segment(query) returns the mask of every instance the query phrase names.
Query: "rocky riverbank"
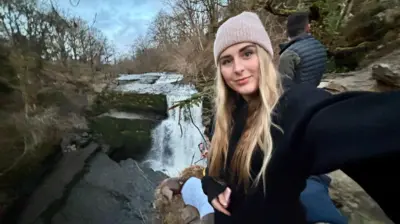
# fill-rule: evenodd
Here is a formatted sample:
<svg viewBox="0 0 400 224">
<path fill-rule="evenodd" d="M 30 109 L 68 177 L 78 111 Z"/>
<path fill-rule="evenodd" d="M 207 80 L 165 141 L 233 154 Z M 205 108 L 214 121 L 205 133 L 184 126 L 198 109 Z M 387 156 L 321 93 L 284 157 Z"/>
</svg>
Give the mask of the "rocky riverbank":
<svg viewBox="0 0 400 224">
<path fill-rule="evenodd" d="M 143 79 L 126 80 L 118 85 L 102 88 L 85 111 L 85 125 L 64 136 L 60 144 L 53 147 L 54 155 L 47 159 L 47 163 L 39 167 L 40 174 L 34 177 L 35 182 L 26 187 L 25 195 L 8 209 L 1 221 L 5 223 L 31 224 L 52 223 L 152 223 L 156 218 L 153 203 L 156 186 L 167 176 L 150 168 L 154 162 L 158 168 L 159 164 L 166 164 L 175 170 L 176 160 L 181 164 L 189 163 L 195 149 L 187 149 L 186 145 L 195 146 L 200 135 L 194 127 L 192 121 L 201 124 L 201 115 L 195 111 L 201 111 L 200 107 L 192 109 L 191 119 L 182 111 L 182 118 L 176 114 L 181 113 L 179 108 L 167 110 L 176 101 L 190 96 L 194 91 L 191 86 L 175 85 L 177 76 L 168 77 L 163 74 L 159 74 L 158 79 L 154 80 L 155 75 L 148 75 L 153 78 L 150 84 L 145 74 Z M 148 158 L 153 145 L 157 145 L 156 151 L 161 153 L 161 158 Z M 128 87 L 128 92 L 117 88 L 132 84 L 138 84 L 135 88 Z M 180 160 L 178 156 L 184 156 L 185 161 Z M 180 148 L 172 147 L 177 143 Z M 166 125 L 159 125 L 166 120 Z M 174 157 L 174 153 L 180 154 Z M 141 90 L 135 91 L 137 87 Z M 183 153 L 178 151 L 182 149 Z"/>
<path fill-rule="evenodd" d="M 10 216 L 6 223 L 30 224 L 53 223 L 61 224 L 92 223 L 106 224 L 113 223 L 149 223 L 153 216 L 154 189 L 166 177 L 163 173 L 144 167 L 132 159 L 128 159 L 117 162 L 108 157 L 109 146 L 96 141 L 91 134 L 84 132 L 80 134 L 71 134 L 62 141 L 59 161 L 35 190 L 25 204 L 21 213 L 17 216 Z"/>
</svg>

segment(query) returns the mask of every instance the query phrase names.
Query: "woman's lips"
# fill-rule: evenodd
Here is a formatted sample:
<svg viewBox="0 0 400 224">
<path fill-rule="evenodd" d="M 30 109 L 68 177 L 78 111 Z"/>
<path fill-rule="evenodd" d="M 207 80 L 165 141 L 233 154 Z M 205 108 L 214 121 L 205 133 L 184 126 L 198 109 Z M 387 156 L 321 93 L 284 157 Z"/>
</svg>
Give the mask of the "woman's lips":
<svg viewBox="0 0 400 224">
<path fill-rule="evenodd" d="M 250 75 L 249 77 L 241 78 L 243 79 L 236 80 L 236 83 L 239 85 L 244 85 L 248 83 L 249 81 Z"/>
</svg>

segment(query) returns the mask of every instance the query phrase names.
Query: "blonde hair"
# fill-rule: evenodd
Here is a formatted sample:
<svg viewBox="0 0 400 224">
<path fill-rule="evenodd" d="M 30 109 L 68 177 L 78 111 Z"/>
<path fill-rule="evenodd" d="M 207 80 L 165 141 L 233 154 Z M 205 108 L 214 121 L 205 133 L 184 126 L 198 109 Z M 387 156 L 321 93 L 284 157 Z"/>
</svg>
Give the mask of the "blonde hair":
<svg viewBox="0 0 400 224">
<path fill-rule="evenodd" d="M 259 146 L 264 155 L 261 169 L 254 180 L 253 184 L 258 186 L 261 176 L 265 187 L 265 178 L 266 168 L 271 156 L 273 145 L 270 128 L 275 125 L 280 130 L 272 121 L 272 113 L 282 93 L 282 88 L 281 81 L 273 64 L 270 56 L 264 49 L 257 45 L 257 53 L 259 60 L 260 71 L 259 84 L 259 92 L 257 97 L 249 102 L 249 113 L 243 133 L 239 141 L 231 162 L 231 168 L 238 178 L 239 184 L 243 183 L 246 191 L 252 178 L 250 172 L 252 154 L 257 149 L 257 145 Z M 216 111 L 216 121 L 214 134 L 211 143 L 211 151 L 209 157 L 209 175 L 215 177 L 219 177 L 221 169 L 226 167 L 226 161 L 229 145 L 229 140 L 232 130 L 232 114 L 235 103 L 235 94 L 230 91 L 224 81 L 220 69 L 219 64 L 217 67 L 217 76 L 215 85 L 216 95 L 215 105 Z"/>
</svg>

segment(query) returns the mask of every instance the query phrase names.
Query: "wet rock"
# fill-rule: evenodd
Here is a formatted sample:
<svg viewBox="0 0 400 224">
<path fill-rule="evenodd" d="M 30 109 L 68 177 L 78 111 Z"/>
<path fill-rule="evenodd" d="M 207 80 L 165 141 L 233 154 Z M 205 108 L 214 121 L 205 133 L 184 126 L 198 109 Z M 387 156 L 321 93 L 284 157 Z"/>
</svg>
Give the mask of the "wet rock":
<svg viewBox="0 0 400 224">
<path fill-rule="evenodd" d="M 126 75 L 126 76 L 118 78 L 117 81 L 118 81 L 118 85 L 121 85 L 135 82 L 143 84 L 154 84 L 160 77 L 160 75 Z M 151 74 L 150 72 L 149 74 Z"/>
<path fill-rule="evenodd" d="M 84 148 L 85 147 L 91 142 L 92 138 L 93 137 L 86 132 L 82 132 L 84 133 L 71 133 L 64 135 L 60 144 L 61 148 L 63 152 L 74 151 L 80 148 Z"/>
<path fill-rule="evenodd" d="M 161 173 L 142 167 L 135 161 L 130 159 L 117 163 L 112 160 L 104 153 L 98 153 L 93 159 L 89 167 L 89 171 L 72 189 L 64 207 L 54 214 L 51 219 L 51 223 L 64 224 L 91 223 L 102 224 L 112 224 L 116 223 L 121 224 L 150 223 L 154 213 L 153 204 L 155 188 L 166 176 Z"/>
<path fill-rule="evenodd" d="M 168 107 L 165 95 L 159 94 L 149 94 L 145 93 L 141 94 L 137 93 L 125 93 L 114 91 L 105 91 L 98 95 L 91 109 L 91 114 L 89 115 L 95 116 L 114 110 L 126 112 L 138 113 L 149 114 L 162 115 L 164 119 L 167 115 L 167 111 Z"/>
<path fill-rule="evenodd" d="M 396 87 L 400 88 L 400 65 L 396 64 L 390 64 L 380 63 L 378 64 L 374 64 L 372 67 L 372 77 L 379 82 L 385 85 Z"/>
<path fill-rule="evenodd" d="M 88 146 L 81 150 L 75 150 L 68 153 L 64 153 L 62 158 L 51 172 L 45 179 L 36 189 L 26 203 L 27 207 L 21 212 L 18 224 L 31 224 L 40 218 L 47 209 L 52 209 L 57 206 L 57 201 L 62 199 L 69 185 L 80 173 L 82 171 L 87 160 L 100 146 L 96 143 L 90 143 Z"/>
<path fill-rule="evenodd" d="M 98 117 L 91 120 L 89 126 L 94 132 L 100 134 L 102 139 L 109 147 L 110 155 L 114 160 L 119 161 L 128 158 L 133 158 L 139 160 L 143 159 L 151 147 L 152 141 L 151 132 L 159 122 L 151 120 L 127 119 L 123 119 L 106 116 Z"/>
</svg>

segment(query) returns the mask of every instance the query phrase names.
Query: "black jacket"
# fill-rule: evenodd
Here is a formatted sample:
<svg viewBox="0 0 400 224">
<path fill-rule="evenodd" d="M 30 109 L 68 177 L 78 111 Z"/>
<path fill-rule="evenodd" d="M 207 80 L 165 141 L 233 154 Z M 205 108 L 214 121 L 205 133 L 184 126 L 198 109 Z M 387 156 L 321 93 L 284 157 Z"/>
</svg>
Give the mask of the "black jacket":
<svg viewBox="0 0 400 224">
<path fill-rule="evenodd" d="M 400 199 L 400 195 L 397 191 L 397 184 L 388 181 L 396 174 L 400 167 L 400 118 L 397 114 L 400 109 L 400 92 L 375 93 L 367 92 L 349 92 L 336 95 L 331 95 L 325 91 L 306 84 L 295 85 L 282 96 L 276 109 L 277 114 L 273 119 L 284 131 L 284 135 L 275 128 L 271 129 L 274 145 L 273 155 L 267 168 L 266 188 L 266 195 L 263 194 L 263 186 L 253 189 L 246 196 L 238 185 L 229 181 L 230 177 L 229 166 L 222 172 L 220 176 L 232 190 L 231 202 L 228 208 L 232 215 L 230 218 L 217 211 L 215 217 L 216 224 L 229 223 L 266 223 L 270 224 L 295 223 L 306 223 L 305 215 L 299 197 L 305 186 L 307 178 L 311 175 L 323 174 L 337 169 L 341 169 L 358 183 L 375 199 L 394 222 L 400 221 L 395 205 Z M 242 100 L 239 107 L 232 116 L 235 122 L 229 144 L 228 159 L 229 164 L 244 126 L 247 115 L 247 104 Z M 213 178 L 206 175 L 202 180 L 203 190 L 208 196 L 210 201 L 226 188 L 215 182 Z M 252 173 L 259 173 L 262 161 L 262 154 L 257 150 L 252 159 Z"/>
</svg>

